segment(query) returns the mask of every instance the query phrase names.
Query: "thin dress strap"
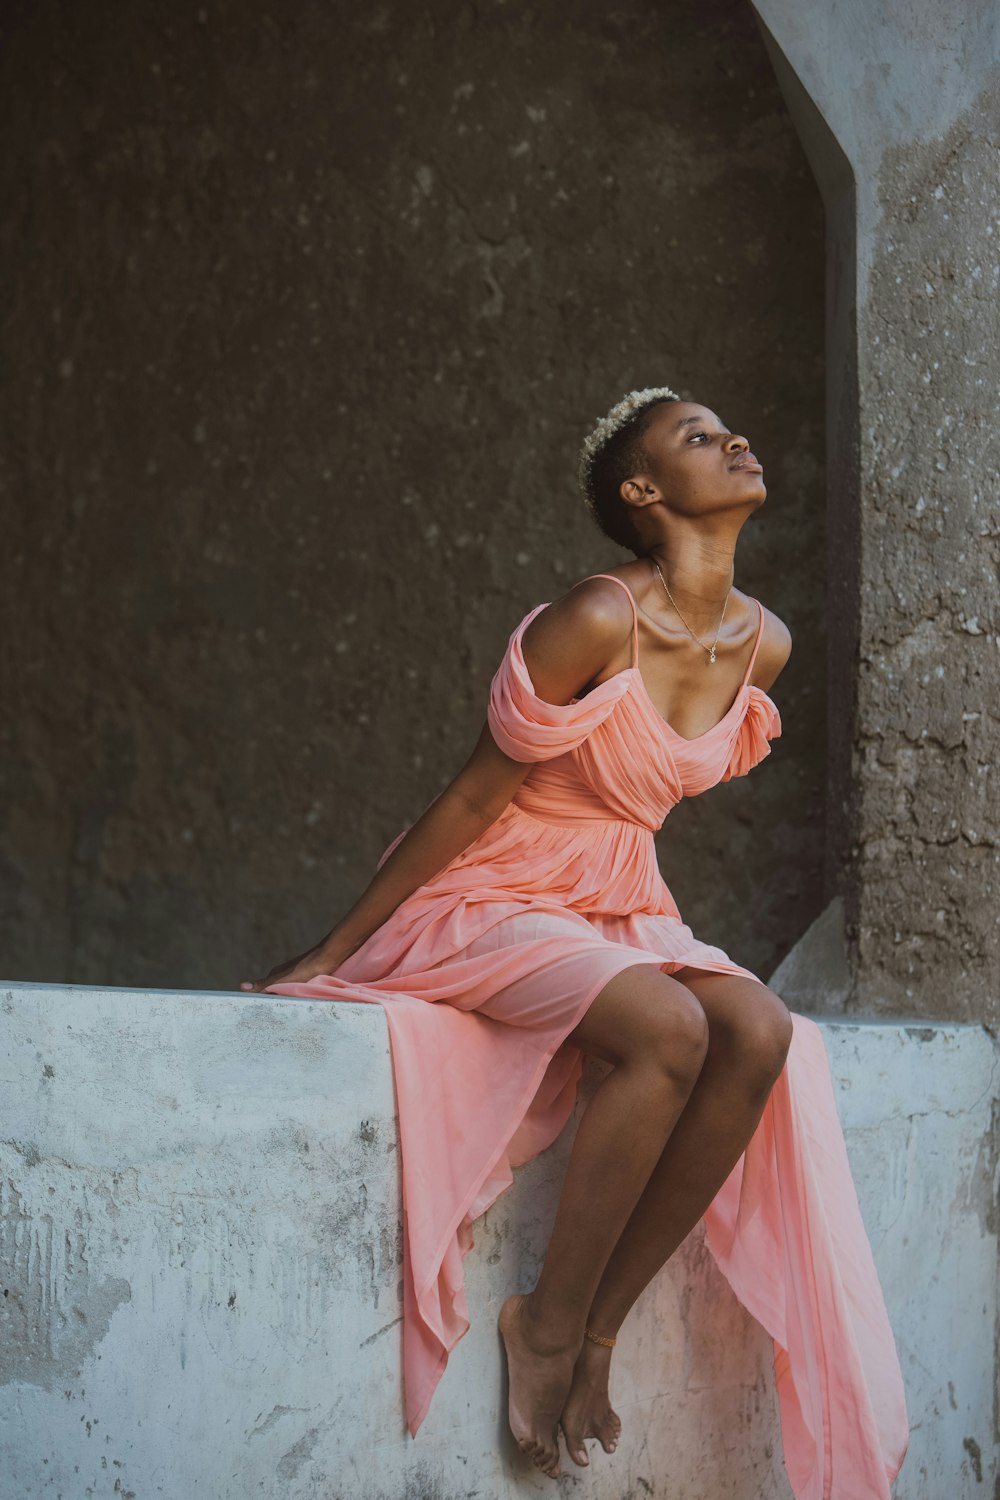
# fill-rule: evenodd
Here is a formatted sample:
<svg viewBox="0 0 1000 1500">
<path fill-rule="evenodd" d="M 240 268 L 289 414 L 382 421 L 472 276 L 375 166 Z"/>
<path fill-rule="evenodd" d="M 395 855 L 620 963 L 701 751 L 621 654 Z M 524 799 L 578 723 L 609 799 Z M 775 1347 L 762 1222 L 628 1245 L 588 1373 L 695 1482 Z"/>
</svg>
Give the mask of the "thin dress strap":
<svg viewBox="0 0 1000 1500">
<path fill-rule="evenodd" d="M 624 589 L 628 597 L 632 610 L 633 618 L 632 659 L 631 668 L 635 668 L 638 657 L 638 615 L 634 596 L 624 581 L 614 575 L 606 573 L 600 573 L 581 580 L 579 582 L 589 581 L 589 578 L 607 578 L 614 582 Z"/>
<path fill-rule="evenodd" d="M 753 600 L 758 604 L 758 608 L 760 612 L 760 618 L 756 640 L 748 668 L 742 684 L 746 686 L 751 676 L 761 641 L 763 632 L 763 608 L 759 600 Z"/>
</svg>

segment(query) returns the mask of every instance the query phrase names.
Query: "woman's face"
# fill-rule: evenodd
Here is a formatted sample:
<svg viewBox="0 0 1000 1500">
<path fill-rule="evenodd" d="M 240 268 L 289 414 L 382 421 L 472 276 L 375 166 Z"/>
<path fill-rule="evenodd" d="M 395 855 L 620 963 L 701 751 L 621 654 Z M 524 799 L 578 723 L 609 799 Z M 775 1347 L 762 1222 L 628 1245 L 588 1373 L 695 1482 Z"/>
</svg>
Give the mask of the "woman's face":
<svg viewBox="0 0 1000 1500">
<path fill-rule="evenodd" d="M 627 485 L 638 482 L 647 492 L 643 498 L 652 499 L 647 487 L 651 484 L 671 509 L 685 515 L 762 502 L 766 496 L 762 466 L 750 450 L 747 439 L 730 431 L 717 415 L 708 408 L 692 402 L 666 402 L 655 409 L 645 433 L 644 444 L 650 458 L 649 474 L 627 481 L 622 491 L 628 501 L 640 498 L 637 493 L 627 491 Z"/>
</svg>

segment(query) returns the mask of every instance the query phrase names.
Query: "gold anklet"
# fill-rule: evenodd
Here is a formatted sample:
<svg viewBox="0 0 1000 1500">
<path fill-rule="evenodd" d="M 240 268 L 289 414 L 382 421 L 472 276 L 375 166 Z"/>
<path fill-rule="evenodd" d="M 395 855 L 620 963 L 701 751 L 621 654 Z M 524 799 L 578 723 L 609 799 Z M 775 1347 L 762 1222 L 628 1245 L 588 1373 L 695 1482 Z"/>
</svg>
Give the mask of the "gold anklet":
<svg viewBox="0 0 1000 1500">
<path fill-rule="evenodd" d="M 607 1337 L 596 1334 L 589 1329 L 585 1327 L 585 1335 L 597 1344 L 608 1347 L 614 1347 L 616 1343 L 616 1337 Z"/>
</svg>

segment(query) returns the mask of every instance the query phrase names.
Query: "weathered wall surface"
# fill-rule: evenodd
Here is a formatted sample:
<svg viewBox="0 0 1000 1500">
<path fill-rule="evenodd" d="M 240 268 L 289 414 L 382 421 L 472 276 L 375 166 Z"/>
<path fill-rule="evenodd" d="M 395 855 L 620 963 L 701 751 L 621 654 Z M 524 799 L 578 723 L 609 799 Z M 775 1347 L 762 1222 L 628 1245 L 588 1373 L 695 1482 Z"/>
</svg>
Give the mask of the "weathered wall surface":
<svg viewBox="0 0 1000 1500">
<path fill-rule="evenodd" d="M 840 221 L 832 241 L 827 345 L 857 371 L 854 411 L 831 416 L 828 492 L 852 517 L 854 589 L 830 591 L 829 648 L 855 657 L 850 677 L 831 671 L 831 788 L 841 867 L 826 879 L 843 900 L 846 959 L 825 937 L 821 945 L 851 976 L 842 993 L 846 1009 L 1000 1022 L 1000 793 L 997 786 L 1000 684 L 1000 509 L 1000 445 L 996 419 L 1000 377 L 1000 32 L 993 0 L 951 6 L 916 0 L 902 10 L 888 0 L 847 0 L 835 7 L 805 8 L 791 0 L 755 0 L 767 37 L 826 197 Z M 802 89 L 838 146 L 831 148 L 797 95 Z M 855 181 L 848 196 L 835 152 L 843 153 Z"/>
<path fill-rule="evenodd" d="M 879 585 L 863 595 L 858 771 L 863 787 L 858 831 L 860 891 L 858 938 L 859 967 L 882 1009 L 1000 1020 L 1000 430 L 1000 72 L 998 67 L 989 85 L 939 140 L 888 150 L 880 172 L 882 215 L 877 229 L 865 320 L 863 451 L 865 494 L 862 535 L 867 571 Z"/>
<path fill-rule="evenodd" d="M 0 1155 L 0 1495 L 30 1500 L 47 1494 L 267 1500 L 510 1500 L 539 1493 L 539 1480 L 505 1434 L 503 1370 L 495 1323 L 502 1298 L 531 1285 L 548 1236 L 575 1124 L 604 1067 L 589 1067 L 574 1121 L 479 1222 L 465 1267 L 471 1328 L 456 1348 L 415 1441 L 403 1433 L 400 1387 L 400 1200 L 388 1041 L 381 1008 L 290 999 L 10 985 L 0 992 L 5 1139 Z M 992 1380 L 996 1331 L 996 1046 L 980 1027 L 821 1022 L 851 1165 L 899 1353 L 913 1435 L 893 1500 L 976 1500 L 993 1493 L 998 1450 Z M 623 1328 L 611 1380 L 625 1432 L 613 1457 L 592 1448 L 585 1492 L 597 1500 L 789 1500 L 774 1394 L 772 1344 L 720 1276 L 698 1225 L 644 1294 Z"/>
<path fill-rule="evenodd" d="M 6 209 L 0 228 L 5 323 L 3 612 L 2 973 L 30 978 L 228 987 L 315 941 L 369 878 L 379 852 L 444 786 L 476 740 L 490 677 L 512 627 L 532 605 L 619 558 L 582 515 L 574 486 L 577 445 L 593 419 L 627 388 L 665 380 L 704 400 L 750 438 L 766 464 L 770 496 L 739 546 L 736 581 L 788 620 L 797 646 L 778 690 L 786 734 L 756 776 L 676 809 L 660 842 L 664 874 L 694 930 L 763 973 L 821 909 L 823 823 L 822 209 L 748 8 L 738 3 L 508 6 L 498 3 L 327 7 L 87 5 L 16 0 L 4 8 L 0 92 Z"/>
</svg>

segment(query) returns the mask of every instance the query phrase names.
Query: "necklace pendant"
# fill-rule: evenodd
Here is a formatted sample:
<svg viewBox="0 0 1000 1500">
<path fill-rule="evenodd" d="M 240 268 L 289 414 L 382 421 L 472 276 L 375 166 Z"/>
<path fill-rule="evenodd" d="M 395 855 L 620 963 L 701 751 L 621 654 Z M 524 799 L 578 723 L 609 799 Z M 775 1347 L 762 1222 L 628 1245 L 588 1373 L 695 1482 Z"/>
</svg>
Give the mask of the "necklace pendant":
<svg viewBox="0 0 1000 1500">
<path fill-rule="evenodd" d="M 716 656 L 715 647 L 713 646 L 710 651 L 710 663 L 714 663 L 716 660 Z"/>
</svg>

